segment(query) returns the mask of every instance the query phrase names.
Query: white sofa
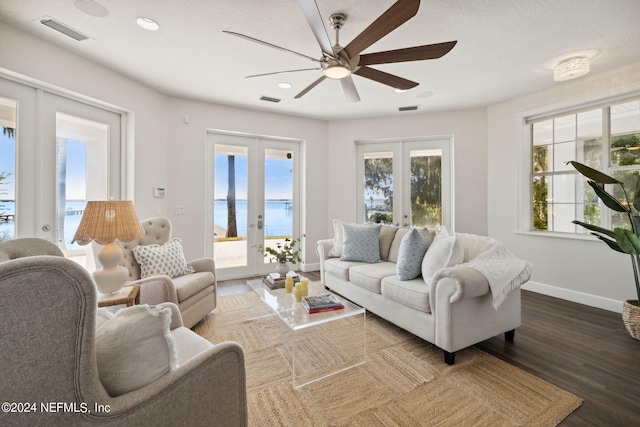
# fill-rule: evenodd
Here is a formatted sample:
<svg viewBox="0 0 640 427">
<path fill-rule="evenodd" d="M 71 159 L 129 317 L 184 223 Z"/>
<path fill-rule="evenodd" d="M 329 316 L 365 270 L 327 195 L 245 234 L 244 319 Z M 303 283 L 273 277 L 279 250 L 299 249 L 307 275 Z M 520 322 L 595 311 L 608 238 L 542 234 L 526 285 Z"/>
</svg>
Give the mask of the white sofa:
<svg viewBox="0 0 640 427">
<path fill-rule="evenodd" d="M 397 263 L 403 238 L 411 229 L 382 226 L 379 236 L 380 261 L 371 263 L 347 261 L 340 258 L 340 222 L 336 221 L 336 238 L 317 241 L 316 250 L 320 259 L 321 279 L 327 288 L 444 350 L 444 361 L 451 366 L 455 360 L 455 352 L 504 332 L 507 341 L 513 341 L 515 329 L 521 325 L 520 285 L 529 279 L 532 269 L 531 264 L 516 258 L 497 241 L 485 237 L 460 233 L 448 233 L 462 259 L 450 259 L 445 261 L 459 263 L 454 266 L 444 266 L 433 274 L 427 270 L 435 268 L 426 257 L 434 257 L 435 243 L 428 247 L 422 263 L 422 272 L 432 277 L 419 276 L 411 280 L 400 280 L 396 272 Z M 490 285 L 487 275 L 494 285 L 502 285 L 502 296 L 495 296 L 496 289 Z M 436 233 L 431 232 L 430 237 L 433 243 Z"/>
</svg>

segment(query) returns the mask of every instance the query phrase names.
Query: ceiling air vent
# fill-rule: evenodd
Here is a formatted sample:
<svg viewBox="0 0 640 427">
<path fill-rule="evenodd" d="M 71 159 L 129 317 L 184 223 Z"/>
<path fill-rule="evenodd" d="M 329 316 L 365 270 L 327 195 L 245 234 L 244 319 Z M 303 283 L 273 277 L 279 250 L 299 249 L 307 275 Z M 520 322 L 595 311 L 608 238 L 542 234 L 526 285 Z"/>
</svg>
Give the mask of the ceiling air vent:
<svg viewBox="0 0 640 427">
<path fill-rule="evenodd" d="M 264 96 L 262 96 L 261 95 L 260 100 L 265 101 L 277 103 L 281 102 L 281 99 L 270 97 Z"/>
<path fill-rule="evenodd" d="M 399 107 L 398 110 L 399 112 L 408 111 L 414 111 L 418 109 L 418 106 L 408 106 L 404 107 Z"/>
<path fill-rule="evenodd" d="M 50 17 L 44 17 L 39 21 L 44 25 L 55 30 L 72 38 L 78 41 L 83 41 L 89 39 L 90 37 Z"/>
</svg>

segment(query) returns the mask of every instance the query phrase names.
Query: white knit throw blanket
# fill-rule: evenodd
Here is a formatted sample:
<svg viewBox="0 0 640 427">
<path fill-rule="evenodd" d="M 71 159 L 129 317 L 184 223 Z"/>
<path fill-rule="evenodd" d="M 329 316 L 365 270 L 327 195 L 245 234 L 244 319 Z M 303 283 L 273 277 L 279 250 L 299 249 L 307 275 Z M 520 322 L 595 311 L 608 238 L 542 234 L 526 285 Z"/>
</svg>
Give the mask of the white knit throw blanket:
<svg viewBox="0 0 640 427">
<path fill-rule="evenodd" d="M 529 280 L 531 276 L 533 268 L 532 264 L 516 257 L 500 242 L 490 238 L 467 234 L 458 234 L 466 254 L 478 254 L 462 265 L 475 269 L 484 275 L 488 281 L 492 295 L 494 308 L 498 309 L 510 292 Z"/>
</svg>

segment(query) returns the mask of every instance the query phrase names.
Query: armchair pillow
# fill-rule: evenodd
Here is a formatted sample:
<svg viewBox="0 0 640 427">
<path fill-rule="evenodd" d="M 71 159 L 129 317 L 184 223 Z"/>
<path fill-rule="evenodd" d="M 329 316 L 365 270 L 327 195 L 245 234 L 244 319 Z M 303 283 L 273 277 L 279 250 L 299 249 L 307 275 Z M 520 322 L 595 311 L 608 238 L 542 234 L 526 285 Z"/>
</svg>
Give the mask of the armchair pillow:
<svg viewBox="0 0 640 427">
<path fill-rule="evenodd" d="M 372 263 L 381 261 L 379 240 L 381 224 L 371 225 L 355 225 L 343 224 L 343 244 L 341 260 L 346 261 L 355 261 Z"/>
<path fill-rule="evenodd" d="M 398 259 L 396 266 L 396 274 L 401 281 L 412 280 L 420 276 L 422 263 L 425 253 L 428 249 L 431 242 L 431 237 L 427 228 L 412 228 L 402 239 L 399 250 Z"/>
<path fill-rule="evenodd" d="M 189 266 L 186 260 L 180 239 L 175 238 L 162 245 L 155 244 L 138 246 L 133 249 L 133 254 L 141 269 L 141 278 L 145 278 L 158 275 L 166 275 L 172 278 L 195 272 L 193 268 Z"/>
<path fill-rule="evenodd" d="M 99 377 L 108 394 L 114 397 L 143 387 L 178 367 L 177 351 L 173 337 L 170 332 L 171 316 L 171 309 L 157 306 L 139 305 L 120 310 L 110 318 L 104 311 L 100 314 L 101 319 L 96 331 L 96 356 Z"/>
</svg>

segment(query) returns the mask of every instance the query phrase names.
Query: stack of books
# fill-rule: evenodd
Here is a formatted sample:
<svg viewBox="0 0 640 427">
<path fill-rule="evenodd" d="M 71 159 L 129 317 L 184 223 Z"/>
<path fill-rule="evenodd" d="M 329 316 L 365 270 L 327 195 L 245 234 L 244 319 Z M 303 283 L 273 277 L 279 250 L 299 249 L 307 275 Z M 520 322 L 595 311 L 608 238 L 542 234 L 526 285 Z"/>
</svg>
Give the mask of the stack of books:
<svg viewBox="0 0 640 427">
<path fill-rule="evenodd" d="M 264 284 L 270 289 L 277 289 L 285 287 L 285 282 L 286 276 L 278 273 L 271 273 L 262 279 Z M 292 275 L 294 284 L 300 281 L 300 277 L 297 275 Z"/>
<path fill-rule="evenodd" d="M 344 309 L 344 305 L 340 302 L 336 296 L 332 294 L 326 294 L 328 295 L 312 296 L 308 296 L 303 298 L 302 303 L 303 307 L 310 313 L 316 313 Z"/>
</svg>

